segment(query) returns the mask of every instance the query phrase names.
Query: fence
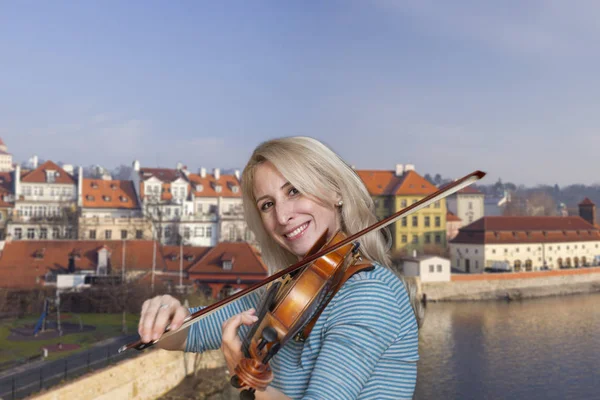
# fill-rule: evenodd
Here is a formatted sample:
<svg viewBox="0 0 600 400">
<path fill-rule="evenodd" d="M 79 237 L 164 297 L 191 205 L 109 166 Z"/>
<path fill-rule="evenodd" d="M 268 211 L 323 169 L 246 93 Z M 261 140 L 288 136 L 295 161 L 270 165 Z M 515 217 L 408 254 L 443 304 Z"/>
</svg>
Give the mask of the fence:
<svg viewBox="0 0 600 400">
<path fill-rule="evenodd" d="M 21 399 L 61 383 L 74 379 L 94 370 L 103 368 L 129 358 L 133 358 L 142 353 L 137 351 L 129 351 L 119 354 L 117 351 L 119 344 L 114 344 L 96 348 L 59 360 L 49 362 L 38 368 L 28 369 L 24 371 L 5 378 L 0 378 L 0 400 L 12 400 Z M 131 337 L 127 339 L 131 342 Z"/>
</svg>

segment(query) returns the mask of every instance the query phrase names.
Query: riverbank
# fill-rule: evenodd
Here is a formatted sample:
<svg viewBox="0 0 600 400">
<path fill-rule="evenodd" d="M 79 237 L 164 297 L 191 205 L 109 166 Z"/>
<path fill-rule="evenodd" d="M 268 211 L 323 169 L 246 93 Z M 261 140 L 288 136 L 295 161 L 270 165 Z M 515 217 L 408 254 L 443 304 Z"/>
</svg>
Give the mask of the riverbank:
<svg viewBox="0 0 600 400">
<path fill-rule="evenodd" d="M 581 268 L 570 270 L 542 271 L 500 274 L 454 274 L 450 282 L 441 282 L 421 283 L 418 279 L 414 281 L 418 288 L 420 296 L 428 302 L 447 301 L 515 300 L 534 298 L 580 294 L 595 293 L 600 292 L 600 268 Z"/>
</svg>

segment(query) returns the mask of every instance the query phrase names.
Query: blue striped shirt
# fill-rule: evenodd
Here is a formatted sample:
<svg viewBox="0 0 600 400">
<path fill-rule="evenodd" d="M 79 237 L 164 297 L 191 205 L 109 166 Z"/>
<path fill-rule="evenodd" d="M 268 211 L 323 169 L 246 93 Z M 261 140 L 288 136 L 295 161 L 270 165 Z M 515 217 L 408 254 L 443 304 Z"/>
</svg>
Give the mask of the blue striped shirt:
<svg viewBox="0 0 600 400">
<path fill-rule="evenodd" d="M 418 353 L 418 326 L 405 288 L 401 280 L 386 268 L 377 265 L 373 270 L 360 272 L 351 277 L 338 292 L 324 310 L 305 342 L 290 341 L 269 361 L 275 377 L 270 385 L 294 399 L 411 399 L 416 385 Z M 197 352 L 221 348 L 221 323 L 234 315 L 257 305 L 260 299 L 258 294 L 252 293 L 224 307 L 190 327 L 186 351 Z M 244 337 L 249 327 L 241 327 L 239 336 Z M 191 308 L 192 313 L 199 308 Z"/>
</svg>

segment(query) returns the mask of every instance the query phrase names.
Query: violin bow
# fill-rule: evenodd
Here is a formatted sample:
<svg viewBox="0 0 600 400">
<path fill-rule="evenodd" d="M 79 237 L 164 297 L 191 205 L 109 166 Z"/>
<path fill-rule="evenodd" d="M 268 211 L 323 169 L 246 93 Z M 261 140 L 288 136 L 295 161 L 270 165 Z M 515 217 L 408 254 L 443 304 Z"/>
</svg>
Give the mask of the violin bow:
<svg viewBox="0 0 600 400">
<path fill-rule="evenodd" d="M 120 353 L 129 349 L 143 350 L 149 347 L 191 325 L 201 318 L 210 315 L 225 305 L 251 293 L 265 285 L 299 269 L 321 257 L 322 257 L 352 242 L 368 233 L 381 229 L 395 222 L 401 218 L 407 216 L 424 208 L 470 185 L 484 177 L 487 173 L 477 170 L 451 183 L 446 186 L 384 219 L 356 233 L 333 245 L 311 255 L 255 284 L 224 299 L 211 305 L 205 307 L 188 316 L 177 330 L 171 330 L 169 325 L 159 339 L 144 343 L 140 340 L 122 346 L 118 351 Z"/>
</svg>

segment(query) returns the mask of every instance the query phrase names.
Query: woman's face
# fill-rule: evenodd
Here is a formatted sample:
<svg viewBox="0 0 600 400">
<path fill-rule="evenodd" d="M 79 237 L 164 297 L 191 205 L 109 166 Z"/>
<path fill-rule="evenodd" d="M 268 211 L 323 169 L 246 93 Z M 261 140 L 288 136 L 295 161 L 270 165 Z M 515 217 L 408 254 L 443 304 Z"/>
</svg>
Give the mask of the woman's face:
<svg viewBox="0 0 600 400">
<path fill-rule="evenodd" d="M 269 235 L 284 248 L 301 258 L 307 253 L 324 232 L 328 230 L 328 239 L 338 230 L 339 226 L 338 212 L 334 204 L 324 204 L 304 195 L 294 188 L 268 160 L 256 167 L 254 181 L 254 195 L 257 200 L 256 205 L 261 215 L 264 226 Z"/>
</svg>

